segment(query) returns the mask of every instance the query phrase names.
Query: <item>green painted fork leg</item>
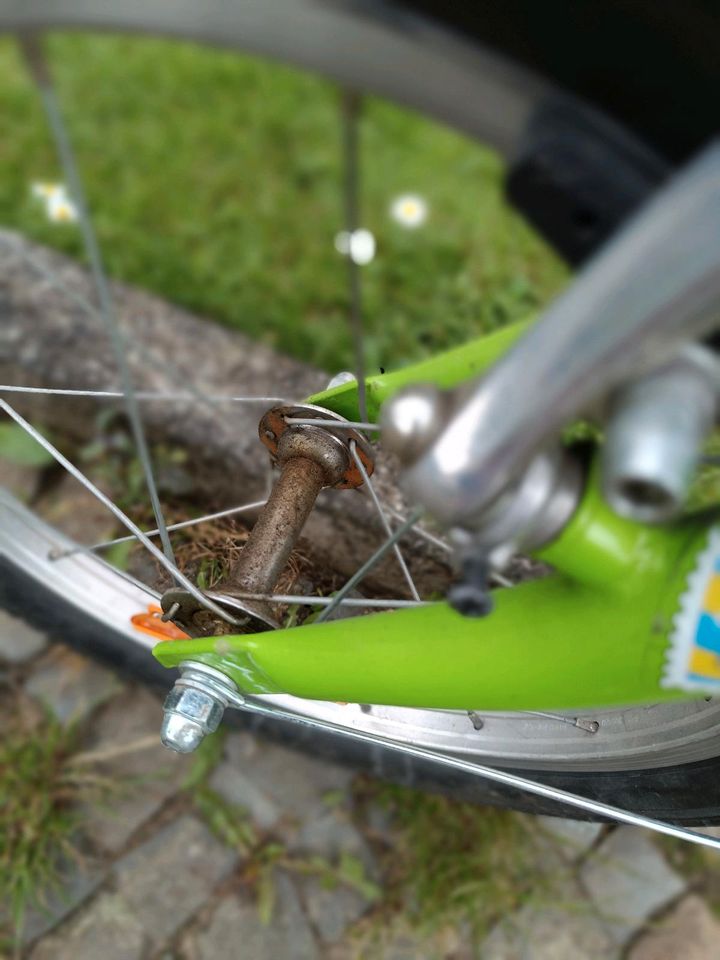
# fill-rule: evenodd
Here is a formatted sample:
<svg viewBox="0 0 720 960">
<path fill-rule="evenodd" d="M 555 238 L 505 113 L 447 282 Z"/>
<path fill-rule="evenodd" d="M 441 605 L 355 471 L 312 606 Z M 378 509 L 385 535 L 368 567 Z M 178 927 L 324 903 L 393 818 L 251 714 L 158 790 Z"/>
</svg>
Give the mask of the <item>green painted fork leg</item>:
<svg viewBox="0 0 720 960">
<path fill-rule="evenodd" d="M 534 318 L 518 322 L 424 361 L 393 372 L 368 376 L 365 381 L 368 418 L 374 422 L 378 419 L 380 409 L 385 400 L 407 385 L 430 382 L 442 388 L 451 388 L 474 378 L 486 370 L 512 346 L 530 326 Z M 307 402 L 328 408 L 350 420 L 359 419 L 358 393 L 356 384 L 352 382 L 316 394 L 308 398 Z"/>
<path fill-rule="evenodd" d="M 153 653 L 168 668 L 192 658 L 223 669 L 245 693 L 289 693 L 308 698 L 424 707 L 497 710 L 580 708 L 664 700 L 685 695 L 659 686 L 671 622 L 698 551 L 704 546 L 708 521 L 701 519 L 671 527 L 651 528 L 620 519 L 607 509 L 592 481 L 575 516 L 557 540 L 538 554 L 558 570 L 555 576 L 496 593 L 497 608 L 486 620 L 465 620 L 443 604 L 254 635 L 160 643 Z M 429 382 L 449 388 L 476 376 L 498 359 L 529 325 L 520 323 L 404 370 L 367 378 L 368 415 L 374 421 L 384 400 L 408 383 Z M 350 383 L 308 398 L 353 420 L 359 417 L 356 385 Z"/>
<path fill-rule="evenodd" d="M 559 570 L 555 576 L 497 592 L 497 609 L 483 621 L 463 618 L 443 604 L 254 635 L 162 643 L 154 650 L 159 662 L 172 667 L 184 659 L 197 659 L 222 669 L 247 693 L 284 692 L 307 698 L 424 707 L 497 710 L 603 706 L 677 698 L 683 694 L 659 686 L 670 621 L 697 553 L 705 541 L 705 522 L 693 521 L 670 528 L 650 528 L 617 518 L 604 505 L 593 482 L 576 517 L 557 540 L 541 554 Z"/>
</svg>

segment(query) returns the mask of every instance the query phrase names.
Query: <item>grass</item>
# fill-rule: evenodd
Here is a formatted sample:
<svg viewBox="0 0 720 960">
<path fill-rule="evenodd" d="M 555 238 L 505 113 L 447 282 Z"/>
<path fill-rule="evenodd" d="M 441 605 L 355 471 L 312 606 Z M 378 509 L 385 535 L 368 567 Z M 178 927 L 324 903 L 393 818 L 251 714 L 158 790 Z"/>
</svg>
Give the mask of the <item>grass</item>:
<svg viewBox="0 0 720 960">
<path fill-rule="evenodd" d="M 45 897 L 60 886 L 63 863 L 77 858 L 75 840 L 80 824 L 76 802 L 96 790 L 97 780 L 74 767 L 78 736 L 76 728 L 65 728 L 50 714 L 30 718 L 23 712 L 21 703 L 14 703 L 9 711 L 0 744 L 0 903 L 9 919 L 16 937 L 20 934 L 28 908 L 35 907 L 42 909 Z"/>
<path fill-rule="evenodd" d="M 325 887 L 332 888 L 340 884 L 357 891 L 369 904 L 381 898 L 382 891 L 367 875 L 363 864 L 358 858 L 342 852 L 335 863 L 320 855 L 305 855 L 300 852 L 290 852 L 284 843 L 270 833 L 261 831 L 252 823 L 247 810 L 240 806 L 229 802 L 209 786 L 210 775 L 222 756 L 223 736 L 216 736 L 204 742 L 197 753 L 184 787 L 192 806 L 220 841 L 238 852 L 240 859 L 240 881 L 255 893 L 260 918 L 264 924 L 270 924 L 274 915 L 276 895 L 275 879 L 277 869 L 315 878 Z"/>
<path fill-rule="evenodd" d="M 469 927 L 476 944 L 484 937 L 495 922 L 507 916 L 530 900 L 554 901 L 557 882 L 568 874 L 565 868 L 550 868 L 542 853 L 548 851 L 537 825 L 511 811 L 461 802 L 448 796 L 432 794 L 362 778 L 357 785 L 360 810 L 366 809 L 368 803 L 375 803 L 389 815 L 391 843 L 385 850 L 384 900 L 380 913 L 385 922 L 392 913 L 429 935 L 460 925 Z"/>
<path fill-rule="evenodd" d="M 149 289 L 328 370 L 343 369 L 352 363 L 347 331 L 345 266 L 332 241 L 343 225 L 337 91 L 330 83 L 278 65 L 179 43 L 138 38 L 58 35 L 50 38 L 49 49 L 58 88 L 79 159 L 111 275 Z M 369 367 L 391 367 L 497 327 L 544 303 L 565 282 L 565 269 L 502 200 L 503 166 L 493 152 L 414 114 L 369 97 L 361 117 L 362 223 L 376 234 L 379 254 L 363 271 Z M 79 257 L 82 249 L 75 226 L 50 224 L 30 189 L 32 181 L 59 179 L 58 168 L 35 94 L 11 40 L 0 41 L 0 111 L 7 134 L 0 139 L 0 222 Z M 399 227 L 388 215 L 392 198 L 408 191 L 423 195 L 431 209 L 427 223 L 415 232 Z"/>
</svg>

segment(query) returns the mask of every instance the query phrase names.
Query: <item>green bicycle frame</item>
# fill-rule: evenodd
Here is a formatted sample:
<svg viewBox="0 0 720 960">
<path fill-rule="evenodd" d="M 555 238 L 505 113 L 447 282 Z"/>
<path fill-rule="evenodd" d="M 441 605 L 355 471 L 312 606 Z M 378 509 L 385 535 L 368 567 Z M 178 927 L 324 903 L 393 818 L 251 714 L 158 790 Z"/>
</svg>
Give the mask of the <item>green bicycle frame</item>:
<svg viewBox="0 0 720 960">
<path fill-rule="evenodd" d="M 598 707 L 676 699 L 720 687 L 720 661 L 708 644 L 698 647 L 698 624 L 713 614 L 702 610 L 707 592 L 720 597 L 714 578 L 712 515 L 701 515 L 664 526 L 647 526 L 615 516 L 601 498 L 593 467 L 580 507 L 557 539 L 534 554 L 554 567 L 554 575 L 495 592 L 496 609 L 485 619 L 465 619 L 443 603 L 258 634 L 161 642 L 153 653 L 168 668 L 195 659 L 222 670 L 247 694 L 288 693 L 304 698 L 430 708 L 501 710 L 537 710 Z M 399 372 L 369 377 L 366 381 L 368 417 L 375 420 L 384 401 L 407 383 L 432 382 L 442 387 L 452 387 L 487 369 L 524 331 L 528 324 L 520 323 Z M 355 421 L 359 415 L 356 383 L 348 383 L 308 399 Z M 696 583 L 700 567 L 708 568 L 707 584 Z M 668 682 L 668 662 L 675 661 L 675 681 Z M 677 622 L 685 618 L 685 637 L 678 637 Z"/>
</svg>

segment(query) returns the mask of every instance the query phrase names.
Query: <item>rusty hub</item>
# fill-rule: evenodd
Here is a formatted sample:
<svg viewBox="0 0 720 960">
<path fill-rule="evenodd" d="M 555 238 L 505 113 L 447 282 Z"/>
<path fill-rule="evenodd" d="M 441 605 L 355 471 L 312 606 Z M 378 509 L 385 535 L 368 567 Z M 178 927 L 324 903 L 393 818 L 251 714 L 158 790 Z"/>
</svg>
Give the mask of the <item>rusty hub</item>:
<svg viewBox="0 0 720 960">
<path fill-rule="evenodd" d="M 356 431 L 344 428 L 333 431 L 331 426 L 288 424 L 291 419 L 309 419 L 343 423 L 343 418 L 322 408 L 306 404 L 274 407 L 262 417 L 259 426 L 260 439 L 269 450 L 274 464 L 280 468 L 280 475 L 244 546 L 239 560 L 229 575 L 222 594 L 208 593 L 209 598 L 222 605 L 239 621 L 238 626 L 232 626 L 220 620 L 183 590 L 167 590 L 162 599 L 162 608 L 175 623 L 192 636 L 213 636 L 234 632 L 259 632 L 278 627 L 268 602 L 260 600 L 246 600 L 232 594 L 270 594 L 279 579 L 319 493 L 323 488 L 350 489 L 360 486 L 364 479 L 350 451 L 351 440 L 369 476 L 375 468 L 371 448 L 363 436 Z"/>
</svg>

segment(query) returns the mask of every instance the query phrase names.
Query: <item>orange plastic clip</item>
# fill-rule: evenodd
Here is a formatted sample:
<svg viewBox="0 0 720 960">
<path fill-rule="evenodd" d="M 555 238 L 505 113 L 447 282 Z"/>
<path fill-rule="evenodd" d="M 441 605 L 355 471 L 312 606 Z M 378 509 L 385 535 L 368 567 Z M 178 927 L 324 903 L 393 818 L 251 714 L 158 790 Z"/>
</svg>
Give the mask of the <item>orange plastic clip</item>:
<svg viewBox="0 0 720 960">
<path fill-rule="evenodd" d="M 130 618 L 135 629 L 154 637 L 159 640 L 172 640 L 191 639 L 187 634 L 170 621 L 163 622 L 161 618 L 163 611 L 159 606 L 150 604 L 147 608 L 147 612 L 135 614 Z"/>
</svg>

